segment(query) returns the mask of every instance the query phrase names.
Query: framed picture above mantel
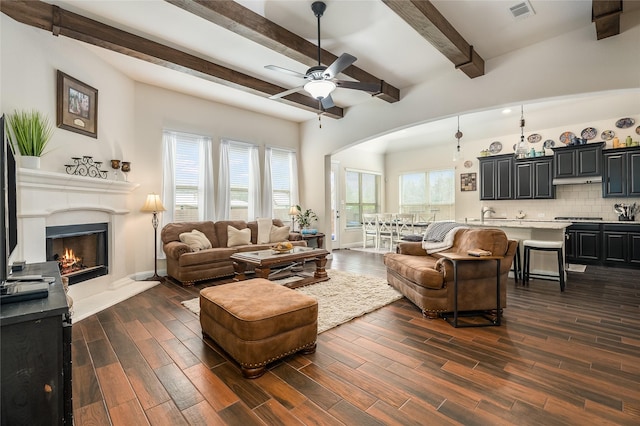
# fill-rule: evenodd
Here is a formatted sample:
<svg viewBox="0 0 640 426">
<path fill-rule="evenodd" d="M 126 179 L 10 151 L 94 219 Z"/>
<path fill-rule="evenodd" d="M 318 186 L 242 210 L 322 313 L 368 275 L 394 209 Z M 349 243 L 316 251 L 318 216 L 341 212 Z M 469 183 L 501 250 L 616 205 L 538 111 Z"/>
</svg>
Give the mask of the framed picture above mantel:
<svg viewBox="0 0 640 426">
<path fill-rule="evenodd" d="M 98 90 L 58 70 L 57 75 L 57 127 L 95 138 L 97 138 L 98 114 Z"/>
</svg>

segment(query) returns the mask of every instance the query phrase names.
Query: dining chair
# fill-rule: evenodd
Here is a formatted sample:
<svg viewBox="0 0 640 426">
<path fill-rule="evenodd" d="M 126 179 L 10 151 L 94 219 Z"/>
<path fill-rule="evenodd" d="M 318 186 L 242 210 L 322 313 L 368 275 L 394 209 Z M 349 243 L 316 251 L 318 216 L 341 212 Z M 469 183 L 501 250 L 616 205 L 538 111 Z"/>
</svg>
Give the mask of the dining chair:
<svg viewBox="0 0 640 426">
<path fill-rule="evenodd" d="M 380 248 L 385 240 L 388 240 L 389 251 L 393 251 L 394 242 L 397 238 L 397 230 L 396 230 L 394 214 L 390 213 L 381 213 L 377 214 L 378 230 L 378 248 Z"/>
<path fill-rule="evenodd" d="M 396 231 L 396 242 L 402 239 L 403 236 L 408 235 L 414 235 L 414 223 L 415 215 L 412 213 L 402 213 L 396 215 L 395 219 Z"/>
<path fill-rule="evenodd" d="M 368 239 L 372 239 L 375 247 L 377 250 L 379 243 L 379 234 L 378 223 L 376 214 L 363 214 L 362 216 L 363 224 L 362 222 L 363 244 L 363 248 L 366 248 Z"/>
</svg>

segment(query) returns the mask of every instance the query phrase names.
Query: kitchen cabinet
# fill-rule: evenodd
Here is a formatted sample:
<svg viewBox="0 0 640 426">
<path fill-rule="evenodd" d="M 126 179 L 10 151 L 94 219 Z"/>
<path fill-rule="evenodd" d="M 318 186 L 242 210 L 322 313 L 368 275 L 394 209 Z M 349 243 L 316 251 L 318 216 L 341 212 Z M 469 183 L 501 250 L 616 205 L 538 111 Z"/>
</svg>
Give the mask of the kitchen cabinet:
<svg viewBox="0 0 640 426">
<path fill-rule="evenodd" d="M 515 199 L 550 199 L 555 198 L 555 186 L 552 185 L 553 167 L 553 157 L 550 156 L 527 160 L 515 160 Z"/>
<path fill-rule="evenodd" d="M 614 224 L 603 224 L 604 253 L 603 260 L 605 264 L 620 266 L 630 266 L 628 265 L 640 266 L 640 226 L 636 225 Z"/>
<path fill-rule="evenodd" d="M 606 150 L 603 155 L 603 170 L 602 193 L 603 198 L 616 197 L 640 197 L 640 148 L 636 147 Z"/>
<path fill-rule="evenodd" d="M 600 224 L 594 223 L 581 223 L 571 225 L 566 229 L 565 236 L 565 255 L 567 263 L 592 264 L 598 264 L 601 259 L 601 231 Z"/>
<path fill-rule="evenodd" d="M 554 154 L 554 179 L 559 178 L 592 177 L 601 176 L 602 170 L 602 149 L 606 142 L 599 142 L 582 145 L 569 146 L 553 148 Z"/>
<path fill-rule="evenodd" d="M 0 312 L 1 366 L 1 387 L 2 425 L 72 425 L 71 352 L 71 321 L 66 297 L 56 262 L 29 264 L 22 274 L 33 275 L 54 276 L 57 280 L 49 286 L 49 294 L 46 298 L 3 304 Z"/>
<path fill-rule="evenodd" d="M 480 182 L 480 200 L 504 200 L 513 199 L 513 168 L 514 156 L 511 154 L 496 156 L 479 158 Z"/>
</svg>

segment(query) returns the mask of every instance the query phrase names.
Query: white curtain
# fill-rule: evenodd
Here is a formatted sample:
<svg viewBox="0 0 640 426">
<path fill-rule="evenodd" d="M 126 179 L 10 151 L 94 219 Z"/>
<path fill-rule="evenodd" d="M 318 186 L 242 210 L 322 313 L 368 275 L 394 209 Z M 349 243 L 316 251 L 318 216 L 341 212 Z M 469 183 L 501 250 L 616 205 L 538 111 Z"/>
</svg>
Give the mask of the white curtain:
<svg viewBox="0 0 640 426">
<path fill-rule="evenodd" d="M 272 147 L 266 147 L 265 150 L 264 173 L 263 184 L 263 188 L 262 207 L 260 217 L 269 218 L 273 218 L 272 181 L 271 165 L 272 151 Z"/>
<path fill-rule="evenodd" d="M 201 204 L 198 209 L 200 218 L 200 220 L 206 220 L 215 221 L 214 183 L 212 149 L 212 140 L 208 137 L 199 137 L 200 147 L 200 174 L 199 172 L 200 181 L 199 188 Z"/>
<path fill-rule="evenodd" d="M 261 207 L 260 169 L 259 164 L 259 151 L 257 146 L 254 145 L 249 148 L 249 186 L 248 190 L 249 194 L 248 201 L 249 199 L 248 208 L 248 221 L 253 221 L 260 215 Z"/>
<path fill-rule="evenodd" d="M 166 211 L 162 213 L 161 225 L 164 226 L 174 221 L 175 204 L 175 165 L 174 160 L 176 156 L 176 134 L 173 132 L 163 131 L 163 174 L 162 197 L 162 201 Z"/>
<path fill-rule="evenodd" d="M 218 175 L 218 190 L 217 209 L 216 220 L 228 220 L 230 212 L 230 183 L 229 160 L 229 141 L 225 140 L 222 140 L 220 146 L 219 170 Z"/>
<path fill-rule="evenodd" d="M 297 157 L 296 152 L 293 151 L 289 153 L 291 169 L 291 184 L 290 188 L 291 194 L 291 205 L 299 205 L 299 189 L 298 182 L 299 178 L 298 174 Z"/>
</svg>

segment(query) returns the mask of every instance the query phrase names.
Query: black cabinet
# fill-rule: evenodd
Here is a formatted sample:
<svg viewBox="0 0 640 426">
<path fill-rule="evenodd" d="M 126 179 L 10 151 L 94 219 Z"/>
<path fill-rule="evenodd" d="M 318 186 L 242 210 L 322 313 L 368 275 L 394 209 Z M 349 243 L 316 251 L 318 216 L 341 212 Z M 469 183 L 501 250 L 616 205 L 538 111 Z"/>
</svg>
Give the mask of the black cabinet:
<svg viewBox="0 0 640 426">
<path fill-rule="evenodd" d="M 640 266 L 640 226 L 636 225 L 610 224 L 603 225 L 604 253 L 603 261 L 606 264 L 625 266 L 631 265 Z"/>
<path fill-rule="evenodd" d="M 513 199 L 513 155 L 510 154 L 506 155 L 479 158 L 480 180 L 480 200 L 504 200 Z"/>
<path fill-rule="evenodd" d="M 553 148 L 555 161 L 553 178 L 592 177 L 601 176 L 602 170 L 602 149 L 606 142 L 599 142 L 583 145 L 579 145 Z"/>
<path fill-rule="evenodd" d="M 605 151 L 603 156 L 604 160 L 603 173 L 602 192 L 603 198 L 614 197 L 640 197 L 640 148 L 632 147 Z"/>
<path fill-rule="evenodd" d="M 566 239 L 565 243 L 565 255 L 567 263 L 595 264 L 599 263 L 601 259 L 601 233 L 600 224 L 585 223 L 583 224 L 574 224 L 568 227 L 565 234 Z"/>
<path fill-rule="evenodd" d="M 555 198 L 555 188 L 552 184 L 553 166 L 553 157 L 546 157 L 542 158 L 529 160 L 515 160 L 515 199 L 550 199 Z"/>
<path fill-rule="evenodd" d="M 49 294 L 47 298 L 4 304 L 0 313 L 1 338 L 1 417 L 2 425 L 73 425 L 72 417 L 71 380 L 71 322 L 66 297 L 58 270 L 57 261 L 28 265 L 24 273 L 56 277 L 56 282 L 49 285 Z"/>
</svg>

